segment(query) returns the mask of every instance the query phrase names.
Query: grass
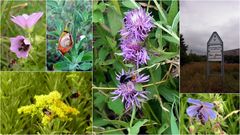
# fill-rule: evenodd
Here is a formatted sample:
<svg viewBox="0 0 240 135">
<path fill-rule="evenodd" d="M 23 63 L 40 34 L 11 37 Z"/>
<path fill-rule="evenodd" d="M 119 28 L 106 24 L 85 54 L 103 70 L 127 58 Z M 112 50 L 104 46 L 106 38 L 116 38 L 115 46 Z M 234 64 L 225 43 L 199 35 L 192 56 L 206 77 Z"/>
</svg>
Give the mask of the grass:
<svg viewBox="0 0 240 135">
<path fill-rule="evenodd" d="M 41 0 L 39 1 L 24 1 L 26 0 L 18 1 L 9 0 L 7 1 L 1 1 L 1 11 L 0 15 L 1 19 L 1 24 L 0 31 L 1 29 L 0 40 L 1 57 L 0 62 L 1 64 L 0 69 L 3 70 L 26 71 L 40 71 L 45 70 L 46 48 L 46 13 L 46 2 Z M 32 43 L 31 41 L 32 48 L 30 51 L 29 57 L 25 59 L 22 58 L 20 59 L 16 57 L 16 54 L 10 51 L 10 42 L 9 38 L 11 37 L 15 37 L 18 35 L 22 35 L 26 37 L 28 37 L 25 30 L 15 24 L 10 20 L 11 16 L 15 16 L 25 14 L 30 14 L 35 12 L 39 12 L 39 11 L 43 12 L 43 15 L 39 21 L 35 24 L 33 32 L 31 34 L 32 39 L 31 37 Z M 16 61 L 16 63 L 13 62 Z"/>
<path fill-rule="evenodd" d="M 180 133 L 183 134 L 239 134 L 240 129 L 239 128 L 239 120 L 240 122 L 239 115 L 240 110 L 239 105 L 239 94 L 181 94 L 180 96 L 181 100 L 180 105 Z M 215 107 L 213 109 L 217 114 L 217 118 L 209 121 L 204 125 L 203 125 L 198 121 L 194 121 L 194 120 L 189 118 L 189 117 L 186 113 L 186 109 L 192 104 L 188 104 L 187 101 L 188 98 L 191 98 L 198 99 L 204 102 L 208 102 L 213 103 Z M 190 128 L 195 130 L 190 131 Z"/>
<path fill-rule="evenodd" d="M 229 93 L 234 93 L 238 92 L 239 88 L 239 64 L 235 64 L 225 63 L 224 66 L 224 72 L 225 72 L 224 76 L 223 85 L 221 84 L 220 71 L 220 64 L 218 63 L 212 63 L 211 66 L 211 73 L 214 74 L 210 76 L 208 81 L 206 78 L 206 63 L 204 62 L 192 62 L 194 63 L 187 64 L 182 67 L 181 68 L 181 79 L 180 88 L 181 92 L 186 93 L 204 92 Z"/>
<path fill-rule="evenodd" d="M 1 72 L 0 76 L 1 80 L 0 98 L 1 104 L 1 112 L 0 133 L 3 134 L 51 134 L 55 133 L 60 134 L 66 133 L 71 134 L 82 134 L 91 132 L 91 128 L 92 124 L 91 120 L 92 116 L 92 104 L 91 79 L 92 73 L 62 73 L 58 72 L 54 73 L 38 72 Z M 34 101 L 33 97 L 36 95 L 47 94 L 55 90 L 59 91 L 62 95 L 62 100 L 67 104 L 77 109 L 80 113 L 80 114 L 74 117 L 72 121 L 60 121 L 59 119 L 55 119 L 47 125 L 45 127 L 41 122 L 41 118 L 34 116 L 33 118 L 29 115 L 18 114 L 17 110 L 19 107 L 32 104 Z M 80 96 L 75 99 L 69 97 L 75 92 L 79 92 Z"/>
</svg>

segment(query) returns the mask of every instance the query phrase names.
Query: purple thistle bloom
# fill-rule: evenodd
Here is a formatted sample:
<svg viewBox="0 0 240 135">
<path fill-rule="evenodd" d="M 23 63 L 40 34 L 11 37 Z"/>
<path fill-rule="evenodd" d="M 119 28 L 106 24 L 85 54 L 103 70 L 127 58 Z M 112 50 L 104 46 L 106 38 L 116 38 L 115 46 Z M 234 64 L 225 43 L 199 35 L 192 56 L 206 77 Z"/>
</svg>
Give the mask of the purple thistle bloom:
<svg viewBox="0 0 240 135">
<path fill-rule="evenodd" d="M 148 59 L 150 59 L 149 57 L 146 49 L 140 45 L 139 44 L 137 41 L 133 40 L 123 40 L 121 43 L 122 54 L 124 58 L 124 61 L 128 61 L 133 62 L 138 65 L 138 64 L 143 65 L 141 64 L 146 64 Z"/>
<path fill-rule="evenodd" d="M 130 80 L 130 81 L 126 83 L 120 83 L 122 84 L 118 85 L 118 89 L 111 93 L 115 95 L 112 99 L 115 100 L 121 97 L 122 97 L 122 102 L 126 103 L 125 104 L 125 108 L 126 110 L 131 109 L 134 105 L 139 108 L 141 108 L 141 103 L 148 99 L 146 95 L 149 92 L 145 91 L 137 91 L 135 87 L 135 86 L 137 83 L 141 83 L 148 82 L 149 80 L 149 76 L 145 76 L 144 74 L 140 75 L 136 75 L 131 71 L 125 72 L 123 69 L 120 73 L 116 74 L 116 79 L 119 80 L 120 80 L 121 76 L 126 75 L 131 75 L 135 76 L 133 80 Z"/>
<path fill-rule="evenodd" d="M 120 33 L 122 37 L 122 39 L 126 38 L 131 39 L 133 38 L 139 40 L 139 41 L 143 41 L 148 35 L 148 34 L 153 26 L 154 28 L 153 20 L 150 14 L 146 13 L 144 9 L 142 8 L 138 8 L 140 9 L 135 9 L 131 11 L 126 13 L 126 15 L 124 19 L 124 24 L 125 24 L 124 28 L 120 31 Z"/>
<path fill-rule="evenodd" d="M 208 120 L 209 116 L 211 119 L 215 119 L 216 117 L 216 113 L 211 109 L 215 106 L 211 103 L 206 102 L 202 102 L 202 101 L 190 98 L 188 98 L 187 102 L 190 103 L 195 104 L 187 108 L 187 114 L 191 117 L 195 117 L 199 120 L 200 120 L 202 124 L 205 124 Z"/>
<path fill-rule="evenodd" d="M 14 38 L 10 38 L 11 45 L 10 50 L 15 53 L 16 53 L 17 57 L 19 58 L 23 57 L 21 58 L 27 58 L 28 56 L 29 50 L 30 52 L 31 45 L 29 41 L 30 40 L 28 40 L 23 36 L 18 36 Z"/>
<path fill-rule="evenodd" d="M 146 95 L 148 93 L 145 91 L 137 91 L 135 88 L 135 87 L 134 83 L 130 81 L 131 82 L 129 82 L 125 84 L 123 84 L 123 83 L 118 86 L 118 89 L 111 93 L 112 94 L 117 95 L 111 98 L 114 100 L 115 100 L 121 97 L 122 97 L 122 102 L 125 103 L 125 109 L 128 110 L 132 108 L 134 106 L 139 107 L 137 108 L 141 108 L 141 103 L 142 103 L 146 100 L 148 99 Z"/>
<path fill-rule="evenodd" d="M 20 16 L 12 16 L 11 20 L 16 24 L 23 28 L 23 29 L 30 28 L 37 23 L 37 22 L 41 17 L 43 14 L 43 12 L 35 12 L 37 13 L 33 13 L 30 15 L 24 14 Z"/>
</svg>

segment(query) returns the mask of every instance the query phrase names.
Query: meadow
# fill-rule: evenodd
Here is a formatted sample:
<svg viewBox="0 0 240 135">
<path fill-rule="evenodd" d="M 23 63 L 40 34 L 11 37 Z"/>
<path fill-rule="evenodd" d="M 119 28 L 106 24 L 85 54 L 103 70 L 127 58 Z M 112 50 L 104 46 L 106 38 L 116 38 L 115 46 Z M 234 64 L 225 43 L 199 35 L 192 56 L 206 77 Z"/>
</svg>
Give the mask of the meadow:
<svg viewBox="0 0 240 135">
<path fill-rule="evenodd" d="M 239 134 L 239 123 L 240 119 L 239 114 L 240 116 L 239 99 L 239 94 L 180 94 L 181 101 L 180 102 L 180 134 Z M 202 123 L 198 120 L 195 120 L 187 115 L 186 110 L 191 104 L 187 103 L 188 98 L 198 99 L 199 100 L 205 102 L 213 103 L 214 105 L 213 111 L 217 114 L 215 119 L 211 119 L 204 124 L 200 124 Z"/>
<path fill-rule="evenodd" d="M 136 2 L 131 0 L 117 1 L 93 1 L 93 25 L 94 37 L 93 41 L 94 51 L 94 67 L 93 71 L 95 76 L 93 82 L 93 134 L 129 134 L 133 135 L 142 134 L 179 134 L 178 122 L 179 117 L 178 113 L 179 103 L 178 89 L 179 61 L 179 39 L 178 24 L 179 20 L 178 1 L 142 1 Z M 124 37 L 124 31 L 127 26 L 127 21 L 131 20 L 134 21 L 134 15 L 140 24 L 145 25 L 132 30 L 134 30 L 144 36 L 140 38 L 141 45 L 138 44 L 134 47 L 140 48 L 145 55 L 141 56 L 144 60 L 139 60 L 138 57 L 132 57 L 140 52 L 133 53 L 130 57 L 133 59 L 126 58 L 124 54 L 127 50 L 124 51 L 124 47 L 132 44 L 122 45 L 123 41 L 136 39 L 137 37 L 132 38 Z M 146 77 L 139 77 L 148 81 L 142 83 L 138 83 L 132 78 L 131 80 L 117 79 L 120 72 L 120 78 L 124 78 L 123 72 L 132 72 L 138 77 L 140 74 Z M 133 97 L 125 99 L 124 94 L 125 92 L 127 97 L 131 93 L 143 93 L 142 98 L 146 94 L 145 102 L 140 99 Z M 122 96 L 114 100 L 114 93 L 122 92 Z M 149 19 L 148 12 L 153 19 Z M 128 87 L 133 84 L 134 89 Z M 149 24 L 152 20 L 154 24 Z M 141 20 L 137 17 L 143 17 Z M 147 28 L 152 26 L 151 30 Z M 136 13 L 131 16 L 132 12 Z M 149 77 L 149 80 L 145 79 Z"/>
<path fill-rule="evenodd" d="M 0 125 L 0 133 L 3 134 L 80 134 L 91 133 L 92 129 L 92 94 L 91 87 L 92 73 L 62 73 L 58 72 L 54 73 L 38 72 L 1 72 L 0 76 L 1 80 L 0 94 L 1 110 L 0 114 L 1 118 Z M 36 103 L 35 96 L 40 95 L 47 95 L 53 91 L 58 91 L 61 95 L 61 100 L 65 104 L 76 109 L 79 113 L 77 115 L 69 116 L 69 120 L 62 120 L 60 117 L 54 116 L 54 118 L 46 124 L 42 124 L 41 120 L 43 116 L 38 114 L 42 114 L 42 110 L 37 109 L 37 114 L 21 114 L 17 111 L 20 107 Z M 48 110 L 44 116 L 48 116 L 55 115 L 55 112 L 52 110 Z M 47 101 L 51 101 L 50 97 Z M 71 96 L 74 94 L 75 92 L 75 96 Z"/>
<path fill-rule="evenodd" d="M 18 71 L 41 71 L 45 70 L 46 48 L 46 12 L 46 2 L 41 0 L 39 1 L 23 1 L 25 0 L 19 1 L 8 0 L 6 1 L 1 1 L 1 11 L 0 15 L 1 19 L 0 36 L 0 44 L 1 42 L 0 48 L 1 52 L 0 57 L 0 69 L 6 71 L 4 70 L 13 71 L 11 70 Z M 11 42 L 10 44 L 10 38 L 18 36 L 18 35 L 22 35 L 26 37 L 30 42 L 32 46 L 30 50 L 27 58 L 18 58 L 14 52 L 10 51 Z M 12 16 L 19 16 L 25 14 L 29 15 L 36 12 L 42 12 L 43 14 L 36 24 L 30 29 L 24 29 L 14 23 L 11 19 Z"/>
<path fill-rule="evenodd" d="M 223 81 L 223 85 L 222 86 L 220 75 L 220 64 L 218 63 L 213 63 L 211 64 L 211 68 L 213 75 L 210 76 L 208 81 L 206 78 L 206 63 L 204 62 L 192 62 L 181 67 L 181 74 L 180 81 L 181 79 L 180 86 L 180 91 L 183 93 L 194 93 L 198 92 L 199 93 L 203 92 L 222 93 L 237 93 L 239 90 L 239 64 L 235 64 L 227 63 L 224 64 L 224 69 L 225 73 Z"/>
<path fill-rule="evenodd" d="M 92 50 L 92 37 L 93 39 L 92 30 L 92 12 L 91 1 L 87 0 L 76 1 L 64 0 L 58 1 L 60 0 L 49 0 L 46 2 L 47 6 L 47 70 L 52 71 L 92 71 L 92 61 L 93 57 Z M 59 49 L 59 46 L 65 45 L 69 43 L 70 42 L 72 43 L 68 46 L 64 47 L 65 49 Z M 68 37 L 65 35 L 70 34 L 70 39 L 66 40 Z M 61 38 L 62 39 L 66 39 L 61 42 Z"/>
</svg>

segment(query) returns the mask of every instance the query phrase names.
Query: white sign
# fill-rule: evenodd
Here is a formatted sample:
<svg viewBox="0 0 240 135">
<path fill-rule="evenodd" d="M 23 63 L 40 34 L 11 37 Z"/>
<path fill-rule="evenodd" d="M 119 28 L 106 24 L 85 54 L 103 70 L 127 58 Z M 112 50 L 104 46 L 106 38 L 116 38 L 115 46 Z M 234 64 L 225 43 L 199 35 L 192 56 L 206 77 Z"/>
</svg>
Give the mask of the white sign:
<svg viewBox="0 0 240 135">
<path fill-rule="evenodd" d="M 213 32 L 210 38 L 207 43 L 207 72 L 206 71 L 207 75 L 206 76 L 208 80 L 208 76 L 212 73 L 209 72 L 211 72 L 210 63 L 213 61 L 220 61 L 221 63 L 221 76 L 224 77 L 224 64 L 223 43 L 222 39 L 220 37 L 217 32 Z"/>
<path fill-rule="evenodd" d="M 209 52 L 208 55 L 208 61 L 222 61 L 222 53 L 220 52 Z"/>
<path fill-rule="evenodd" d="M 216 44 L 220 45 L 218 44 L 223 44 L 223 42 L 220 37 L 217 33 L 218 32 L 213 32 L 213 33 L 210 38 L 207 44 L 210 45 L 210 44 L 213 45 L 218 45 Z"/>
<path fill-rule="evenodd" d="M 212 46 L 209 46 L 208 49 L 209 52 L 221 52 L 222 50 L 222 46 L 220 45 L 216 45 Z"/>
<path fill-rule="evenodd" d="M 222 55 L 223 51 L 223 43 L 221 39 L 217 33 L 215 32 L 214 31 L 210 38 L 207 44 L 208 46 L 208 50 L 207 48 L 208 54 L 208 61 L 222 61 L 223 57 Z"/>
</svg>

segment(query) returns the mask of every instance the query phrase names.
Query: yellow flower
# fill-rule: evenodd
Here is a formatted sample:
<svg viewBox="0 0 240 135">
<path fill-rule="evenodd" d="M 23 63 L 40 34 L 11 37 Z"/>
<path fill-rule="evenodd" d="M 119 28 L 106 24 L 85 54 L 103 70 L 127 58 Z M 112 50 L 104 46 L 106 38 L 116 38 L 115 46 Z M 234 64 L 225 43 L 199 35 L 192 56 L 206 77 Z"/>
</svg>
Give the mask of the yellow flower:
<svg viewBox="0 0 240 135">
<path fill-rule="evenodd" d="M 37 114 L 41 114 L 37 116 L 42 116 L 42 123 L 45 125 L 52 121 L 53 118 L 58 118 L 61 120 L 71 120 L 70 116 L 79 114 L 79 112 L 78 110 L 67 105 L 61 100 L 61 94 L 57 91 L 53 91 L 46 95 L 39 95 L 34 97 L 37 103 L 26 106 L 24 106 L 18 109 L 18 113 L 21 113 L 30 114 L 33 116 Z"/>
</svg>

